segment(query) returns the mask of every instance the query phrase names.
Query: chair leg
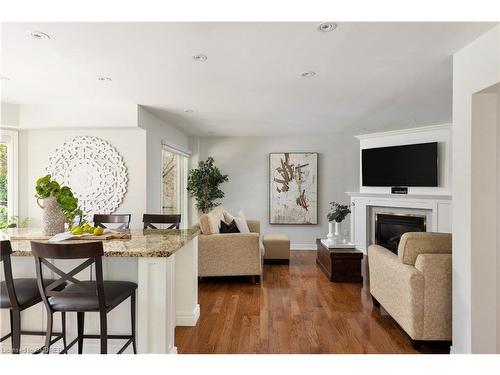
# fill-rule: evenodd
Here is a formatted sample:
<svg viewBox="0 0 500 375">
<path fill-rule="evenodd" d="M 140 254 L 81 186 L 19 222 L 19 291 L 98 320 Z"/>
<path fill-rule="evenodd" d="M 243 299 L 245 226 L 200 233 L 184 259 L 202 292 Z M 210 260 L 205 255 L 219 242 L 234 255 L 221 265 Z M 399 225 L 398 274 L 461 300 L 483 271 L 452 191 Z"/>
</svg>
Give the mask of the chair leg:
<svg viewBox="0 0 500 375">
<path fill-rule="evenodd" d="M 64 349 L 66 349 L 67 345 L 66 336 L 66 314 L 63 310 L 63 312 L 61 312 L 61 329 L 63 344 Z M 67 352 L 66 353 L 67 355 Z"/>
<path fill-rule="evenodd" d="M 11 335 L 12 349 L 12 354 L 19 354 L 20 352 L 21 327 L 21 321 L 20 312 L 21 311 L 17 310 L 10 309 L 10 315 L 11 331 L 12 337 Z"/>
<path fill-rule="evenodd" d="M 51 311 L 47 311 L 47 322 L 46 337 L 44 349 L 44 354 L 49 354 L 50 350 L 50 344 L 52 339 L 53 321 L 53 314 Z"/>
<path fill-rule="evenodd" d="M 100 347 L 101 345 L 100 353 L 103 354 L 107 354 L 107 315 L 105 311 L 101 311 L 100 314 Z"/>
<path fill-rule="evenodd" d="M 136 340 L 136 293 L 134 290 L 134 292 L 131 296 L 131 331 L 132 339 L 133 353 L 137 355 Z"/>
<path fill-rule="evenodd" d="M 84 333 L 84 323 L 85 313 L 83 312 L 77 312 L 77 333 L 79 338 L 78 343 L 78 354 L 82 354 L 83 350 L 83 337 L 82 337 Z"/>
</svg>

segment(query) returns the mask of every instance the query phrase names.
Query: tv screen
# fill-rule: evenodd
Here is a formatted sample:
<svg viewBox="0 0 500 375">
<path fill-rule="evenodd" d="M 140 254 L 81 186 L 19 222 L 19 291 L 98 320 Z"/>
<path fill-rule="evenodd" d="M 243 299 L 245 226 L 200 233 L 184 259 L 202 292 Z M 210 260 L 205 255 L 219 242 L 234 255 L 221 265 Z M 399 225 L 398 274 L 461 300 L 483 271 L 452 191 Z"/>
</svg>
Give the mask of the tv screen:
<svg viewBox="0 0 500 375">
<path fill-rule="evenodd" d="M 362 149 L 362 186 L 394 186 L 413 187 L 438 186 L 438 142 L 427 143 L 367 149 Z"/>
</svg>

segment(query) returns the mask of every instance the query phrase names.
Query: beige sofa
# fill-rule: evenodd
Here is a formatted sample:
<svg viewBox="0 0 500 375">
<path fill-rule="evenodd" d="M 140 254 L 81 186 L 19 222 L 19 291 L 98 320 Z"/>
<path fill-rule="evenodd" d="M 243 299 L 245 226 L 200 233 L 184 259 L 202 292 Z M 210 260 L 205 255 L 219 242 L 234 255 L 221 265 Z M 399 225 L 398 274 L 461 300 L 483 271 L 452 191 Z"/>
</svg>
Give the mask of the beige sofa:
<svg viewBox="0 0 500 375">
<path fill-rule="evenodd" d="M 261 278 L 263 265 L 264 248 L 260 239 L 260 222 L 255 220 L 246 220 L 251 233 L 238 233 L 222 234 L 218 233 L 218 226 L 223 217 L 224 208 L 220 205 L 207 214 L 200 217 L 200 222 L 194 227 L 200 229 L 201 233 L 198 237 L 198 277 L 223 276 L 253 276 L 256 283 L 259 283 Z"/>
<path fill-rule="evenodd" d="M 439 233 L 419 232 L 421 233 L 406 233 L 402 236 L 398 249 L 397 255 L 379 245 L 373 245 L 368 248 L 368 254 L 370 285 L 370 290 L 375 306 L 382 305 L 411 338 L 413 347 L 418 347 L 422 341 L 452 341 L 452 241 L 451 234 Z"/>
</svg>

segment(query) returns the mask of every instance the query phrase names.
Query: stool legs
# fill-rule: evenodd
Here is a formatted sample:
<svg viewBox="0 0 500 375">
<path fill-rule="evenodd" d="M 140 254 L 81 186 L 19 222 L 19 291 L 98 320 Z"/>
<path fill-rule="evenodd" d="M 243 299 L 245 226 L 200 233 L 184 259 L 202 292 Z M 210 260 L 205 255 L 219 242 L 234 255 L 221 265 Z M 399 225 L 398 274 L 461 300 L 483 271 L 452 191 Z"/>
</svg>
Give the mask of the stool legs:
<svg viewBox="0 0 500 375">
<path fill-rule="evenodd" d="M 84 323 L 85 313 L 83 312 L 77 312 L 77 333 L 79 338 L 78 341 L 78 354 L 82 354 L 83 350 L 83 345 Z"/>
<path fill-rule="evenodd" d="M 101 311 L 100 314 L 100 338 L 101 350 L 101 354 L 107 354 L 107 315 L 105 311 Z"/>
<path fill-rule="evenodd" d="M 10 317 L 11 331 L 12 337 L 11 335 L 12 349 L 12 354 L 19 354 L 20 352 L 21 327 L 21 322 L 20 311 L 18 310 L 10 309 Z"/>
<path fill-rule="evenodd" d="M 63 344 L 64 349 L 66 349 L 67 345 L 66 336 L 66 314 L 65 312 L 61 312 L 61 329 Z"/>
<path fill-rule="evenodd" d="M 131 331 L 132 339 L 133 353 L 137 355 L 136 340 L 136 292 L 134 291 L 130 298 L 131 298 Z"/>
<path fill-rule="evenodd" d="M 50 350 L 51 342 L 52 338 L 53 322 L 53 314 L 51 311 L 47 311 L 47 324 L 46 337 L 44 351 L 45 354 L 49 354 Z"/>
</svg>

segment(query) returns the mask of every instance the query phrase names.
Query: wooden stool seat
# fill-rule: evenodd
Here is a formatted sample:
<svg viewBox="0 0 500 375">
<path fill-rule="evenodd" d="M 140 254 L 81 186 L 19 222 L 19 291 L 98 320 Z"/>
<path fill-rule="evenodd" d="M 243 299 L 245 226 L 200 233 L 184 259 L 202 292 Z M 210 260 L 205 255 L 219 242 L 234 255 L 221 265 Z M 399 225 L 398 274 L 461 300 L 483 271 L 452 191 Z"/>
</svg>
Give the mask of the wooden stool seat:
<svg viewBox="0 0 500 375">
<path fill-rule="evenodd" d="M 97 295 L 76 298 L 69 295 L 72 294 L 77 293 L 81 290 L 80 286 L 72 284 L 65 288 L 58 296 L 50 297 L 48 300 L 51 307 L 54 311 L 64 311 L 68 312 L 83 311 L 87 312 L 92 311 L 99 311 L 100 307 Z M 104 301 L 105 307 L 108 312 L 132 295 L 138 287 L 136 283 L 125 281 L 103 281 L 104 297 Z M 95 281 L 82 281 L 83 284 L 94 290 L 97 288 Z"/>
<path fill-rule="evenodd" d="M 13 279 L 13 284 L 16 294 L 19 306 L 22 309 L 32 306 L 42 301 L 37 284 L 37 280 L 34 278 L 20 278 L 18 279 Z M 11 308 L 12 306 L 8 293 L 6 280 L 5 281 L 0 282 L 0 308 Z M 54 282 L 55 280 L 47 279 L 43 281 L 48 284 Z M 59 287 L 58 290 L 62 290 L 64 288 L 65 284 Z"/>
</svg>

